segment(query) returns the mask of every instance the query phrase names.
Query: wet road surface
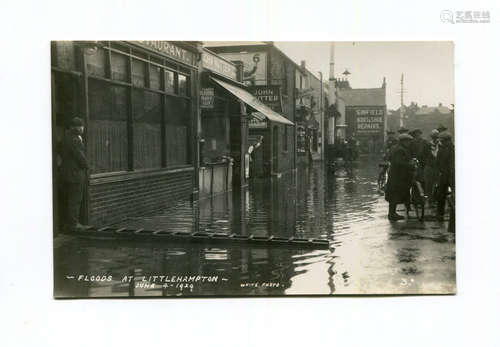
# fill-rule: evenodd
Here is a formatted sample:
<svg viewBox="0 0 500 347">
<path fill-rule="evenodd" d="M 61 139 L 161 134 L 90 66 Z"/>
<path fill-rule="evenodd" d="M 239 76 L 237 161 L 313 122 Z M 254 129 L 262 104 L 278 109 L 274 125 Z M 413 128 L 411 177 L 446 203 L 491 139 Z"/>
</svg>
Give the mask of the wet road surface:
<svg viewBox="0 0 500 347">
<path fill-rule="evenodd" d="M 320 163 L 298 169 L 296 174 L 285 175 L 279 178 L 253 180 L 247 188 L 200 201 L 195 206 L 188 203 L 180 204 L 157 216 L 132 218 L 117 225 L 121 226 L 162 229 L 187 232 L 196 231 L 234 233 L 261 236 L 291 236 L 329 239 L 330 250 L 308 250 L 246 246 L 241 245 L 167 244 L 159 242 L 136 242 L 121 240 L 86 240 L 64 235 L 54 239 L 55 297 L 78 297 L 246 295 L 416 294 L 455 293 L 455 237 L 448 230 L 448 223 L 429 220 L 420 223 L 416 218 L 391 223 L 387 219 L 387 204 L 377 189 L 376 179 L 378 171 L 378 158 L 362 157 L 350 172 L 340 169 L 336 173 L 327 172 Z"/>
</svg>

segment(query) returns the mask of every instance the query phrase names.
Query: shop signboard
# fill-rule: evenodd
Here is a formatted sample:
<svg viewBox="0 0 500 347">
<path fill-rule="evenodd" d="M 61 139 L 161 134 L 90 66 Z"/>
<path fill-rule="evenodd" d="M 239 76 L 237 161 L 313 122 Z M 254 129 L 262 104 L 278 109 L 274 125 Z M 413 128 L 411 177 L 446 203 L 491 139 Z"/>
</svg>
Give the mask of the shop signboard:
<svg viewBox="0 0 500 347">
<path fill-rule="evenodd" d="M 228 61 L 210 52 L 205 50 L 202 54 L 202 58 L 203 68 L 210 70 L 226 77 L 233 80 L 237 81 L 237 69 L 235 65 Z"/>
<path fill-rule="evenodd" d="M 384 118 L 385 116 L 384 107 L 358 107 L 354 109 L 355 127 L 355 132 L 357 136 L 372 135 L 377 135 L 384 136 Z"/>
<path fill-rule="evenodd" d="M 270 85 L 266 86 L 249 86 L 248 89 L 251 94 L 252 94 L 263 103 L 268 106 L 276 112 L 282 113 L 282 105 L 281 90 L 279 85 Z"/>
<path fill-rule="evenodd" d="M 200 108 L 205 109 L 213 109 L 214 105 L 214 88 L 202 88 L 200 91 Z"/>
</svg>

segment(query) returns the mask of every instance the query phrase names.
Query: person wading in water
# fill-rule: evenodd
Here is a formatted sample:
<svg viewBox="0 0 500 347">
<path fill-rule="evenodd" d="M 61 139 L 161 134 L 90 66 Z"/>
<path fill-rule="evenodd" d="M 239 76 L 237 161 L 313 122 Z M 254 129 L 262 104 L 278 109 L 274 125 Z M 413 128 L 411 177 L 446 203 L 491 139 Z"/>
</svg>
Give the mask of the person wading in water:
<svg viewBox="0 0 500 347">
<path fill-rule="evenodd" d="M 385 198 L 389 203 L 389 207 L 388 220 L 395 221 L 405 218 L 404 217 L 396 213 L 397 204 L 405 203 L 405 206 L 409 206 L 410 200 L 410 190 L 414 166 L 412 162 L 410 151 L 410 147 L 413 137 L 405 133 L 398 135 L 399 143 L 394 146 L 389 157 L 390 165 L 387 186 L 385 192 Z"/>
</svg>

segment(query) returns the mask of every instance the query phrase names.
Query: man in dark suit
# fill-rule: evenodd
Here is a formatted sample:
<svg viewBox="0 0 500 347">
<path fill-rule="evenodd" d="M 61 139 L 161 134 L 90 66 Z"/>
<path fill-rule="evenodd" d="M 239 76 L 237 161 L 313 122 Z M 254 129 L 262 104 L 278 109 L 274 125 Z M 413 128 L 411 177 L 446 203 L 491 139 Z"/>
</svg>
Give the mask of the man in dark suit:
<svg viewBox="0 0 500 347">
<path fill-rule="evenodd" d="M 412 163 L 412 159 L 410 153 L 410 146 L 413 139 L 410 135 L 403 133 L 399 135 L 399 143 L 392 149 L 389 160 L 390 160 L 390 165 L 387 186 L 385 192 L 385 198 L 389 203 L 389 207 L 388 220 L 395 221 L 405 218 L 404 217 L 396 213 L 397 204 L 403 203 L 408 208 L 410 201 L 410 189 L 412 181 L 414 167 Z"/>
<path fill-rule="evenodd" d="M 62 180 L 62 184 L 65 196 L 66 210 L 66 221 L 69 231 L 75 232 L 87 228 L 80 223 L 80 211 L 83 198 L 84 189 L 87 179 L 88 162 L 85 153 L 85 148 L 82 137 L 84 130 L 84 126 L 83 122 L 80 118 L 76 117 L 71 120 L 69 128 L 66 132 L 61 146 L 60 155 L 62 161 L 60 171 Z"/>
<path fill-rule="evenodd" d="M 439 135 L 440 144 L 436 160 L 439 173 L 438 196 L 437 219 L 442 222 L 443 219 L 447 196 L 450 189 L 453 193 L 454 187 L 454 147 L 451 134 L 442 131 Z"/>
</svg>

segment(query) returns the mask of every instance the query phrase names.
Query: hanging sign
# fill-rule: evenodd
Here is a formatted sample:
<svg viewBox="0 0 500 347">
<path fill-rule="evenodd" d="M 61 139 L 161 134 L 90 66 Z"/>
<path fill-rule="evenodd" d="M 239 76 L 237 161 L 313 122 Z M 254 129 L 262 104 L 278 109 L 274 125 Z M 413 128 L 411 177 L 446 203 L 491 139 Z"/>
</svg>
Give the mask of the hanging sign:
<svg viewBox="0 0 500 347">
<path fill-rule="evenodd" d="M 214 88 L 202 88 L 200 91 L 200 108 L 205 109 L 213 109 L 214 107 Z"/>
</svg>

